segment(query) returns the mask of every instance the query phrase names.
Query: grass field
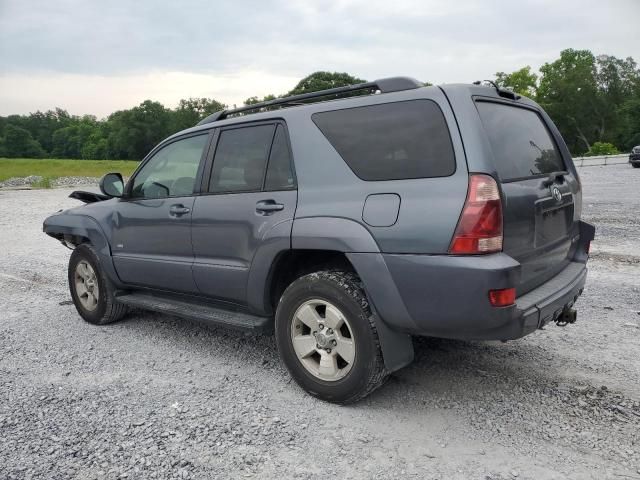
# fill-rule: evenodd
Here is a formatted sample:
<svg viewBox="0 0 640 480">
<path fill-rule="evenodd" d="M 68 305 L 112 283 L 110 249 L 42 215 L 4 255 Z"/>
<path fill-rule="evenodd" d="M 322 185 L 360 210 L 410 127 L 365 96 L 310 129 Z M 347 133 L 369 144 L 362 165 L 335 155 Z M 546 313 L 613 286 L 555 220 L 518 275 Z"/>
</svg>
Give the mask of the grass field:
<svg viewBox="0 0 640 480">
<path fill-rule="evenodd" d="M 26 159 L 0 158 L 0 181 L 15 177 L 26 177 L 32 175 L 40 176 L 49 181 L 60 177 L 73 176 L 100 177 L 109 172 L 120 172 L 126 177 L 130 175 L 139 163 L 135 161 L 109 160 L 82 160 L 60 159 Z"/>
</svg>

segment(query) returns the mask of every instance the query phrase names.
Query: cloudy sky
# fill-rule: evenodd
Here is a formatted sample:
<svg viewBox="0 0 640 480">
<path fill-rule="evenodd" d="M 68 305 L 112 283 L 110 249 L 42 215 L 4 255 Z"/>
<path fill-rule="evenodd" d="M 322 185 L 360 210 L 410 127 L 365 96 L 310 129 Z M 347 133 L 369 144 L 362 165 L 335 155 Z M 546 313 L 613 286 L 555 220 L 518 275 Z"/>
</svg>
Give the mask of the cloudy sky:
<svg viewBox="0 0 640 480">
<path fill-rule="evenodd" d="M 515 1 L 429 0 L 260 0 L 187 0 L 183 1 L 125 0 L 0 0 L 0 115 L 50 109 L 59 106 L 75 114 L 89 113 L 102 117 L 117 109 L 128 108 L 150 98 L 173 108 L 180 98 L 209 96 L 229 104 L 240 104 L 249 96 L 282 93 L 292 88 L 300 78 L 316 70 L 345 71 L 368 80 L 387 76 L 406 75 L 434 83 L 467 82 L 491 77 L 497 71 L 511 71 L 528 64 L 536 69 L 545 62 L 554 60 L 563 48 L 584 48 L 621 57 L 631 56 L 640 62 L 640 0 L 519 0 Z"/>
</svg>

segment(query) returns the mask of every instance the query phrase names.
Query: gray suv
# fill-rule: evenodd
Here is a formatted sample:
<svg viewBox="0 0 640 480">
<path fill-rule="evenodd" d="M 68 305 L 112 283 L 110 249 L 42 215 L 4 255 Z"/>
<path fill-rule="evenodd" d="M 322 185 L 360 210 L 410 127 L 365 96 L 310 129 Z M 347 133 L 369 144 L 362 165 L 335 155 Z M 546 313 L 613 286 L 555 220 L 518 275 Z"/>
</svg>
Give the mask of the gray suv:
<svg viewBox="0 0 640 480">
<path fill-rule="evenodd" d="M 632 148 L 632 150 L 629 156 L 629 163 L 635 168 L 640 168 L 640 145 Z"/>
<path fill-rule="evenodd" d="M 101 180 L 101 194 L 75 191 L 72 195 L 88 204 L 47 217 L 43 230 L 72 249 L 68 272 L 71 295 L 80 316 L 92 324 L 106 324 L 121 318 L 132 306 L 237 328 L 273 332 L 282 361 L 300 386 L 314 396 L 341 404 L 361 399 L 383 383 L 390 373 L 413 361 L 412 335 L 481 340 L 512 340 L 533 332 L 551 322 L 565 325 L 577 319 L 573 307 L 585 284 L 587 258 L 595 228 L 581 221 L 581 184 L 565 143 L 546 113 L 535 102 L 494 86 L 474 85 L 423 86 L 413 79 L 398 77 L 285 98 L 217 113 L 161 142 L 143 161 L 125 185 L 120 174 L 108 174 Z"/>
</svg>

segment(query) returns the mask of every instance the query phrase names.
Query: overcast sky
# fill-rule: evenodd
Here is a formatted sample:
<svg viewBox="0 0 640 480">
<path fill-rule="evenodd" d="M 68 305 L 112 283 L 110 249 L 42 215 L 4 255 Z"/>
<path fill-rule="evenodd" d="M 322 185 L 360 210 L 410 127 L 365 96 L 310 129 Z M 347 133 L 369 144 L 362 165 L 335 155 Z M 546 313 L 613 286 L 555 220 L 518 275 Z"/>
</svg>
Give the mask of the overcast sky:
<svg viewBox="0 0 640 480">
<path fill-rule="evenodd" d="M 302 77 L 316 70 L 344 71 L 368 80 L 403 74 L 434 83 L 468 82 L 492 77 L 496 71 L 511 71 L 529 64 L 537 70 L 544 62 L 555 60 L 562 48 L 590 49 L 595 53 L 640 59 L 640 0 L 527 0 L 495 1 L 448 0 L 444 1 L 267 0 L 261 1 L 193 0 L 160 2 L 152 0 L 0 0 L 0 115 L 50 109 L 59 106 L 75 114 L 89 113 L 102 117 L 118 109 L 128 108 L 150 98 L 173 108 L 180 98 L 209 96 L 229 104 L 241 104 L 248 96 L 285 93 Z"/>
</svg>

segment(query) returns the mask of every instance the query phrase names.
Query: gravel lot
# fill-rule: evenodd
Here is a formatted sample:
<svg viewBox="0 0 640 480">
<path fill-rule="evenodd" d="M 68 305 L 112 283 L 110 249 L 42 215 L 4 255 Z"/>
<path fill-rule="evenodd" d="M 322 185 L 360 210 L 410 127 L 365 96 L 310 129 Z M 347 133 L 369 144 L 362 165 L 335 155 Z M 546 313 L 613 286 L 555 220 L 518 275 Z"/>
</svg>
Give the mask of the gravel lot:
<svg viewBox="0 0 640 480">
<path fill-rule="evenodd" d="M 584 190 L 584 217 L 597 225 L 589 281 L 578 306 L 578 324 L 564 328 L 553 326 L 511 343 L 416 339 L 416 362 L 393 376 L 387 385 L 357 405 L 341 408 L 310 398 L 295 385 L 279 362 L 273 338 L 231 332 L 152 313 L 135 314 L 109 327 L 96 327 L 82 322 L 71 304 L 65 280 L 69 251 L 40 232 L 46 214 L 78 203 L 66 197 L 72 189 L 0 192 L 0 478 L 280 478 L 559 479 L 640 479 L 640 171 L 625 165 L 581 168 Z"/>
</svg>

